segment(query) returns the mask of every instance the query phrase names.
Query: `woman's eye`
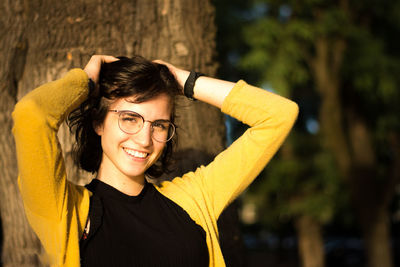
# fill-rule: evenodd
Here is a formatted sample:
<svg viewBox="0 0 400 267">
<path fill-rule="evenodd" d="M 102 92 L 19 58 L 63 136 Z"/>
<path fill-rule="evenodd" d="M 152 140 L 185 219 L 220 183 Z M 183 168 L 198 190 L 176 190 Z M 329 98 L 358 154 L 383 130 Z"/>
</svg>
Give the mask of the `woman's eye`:
<svg viewBox="0 0 400 267">
<path fill-rule="evenodd" d="M 122 120 L 128 122 L 132 122 L 132 123 L 140 121 L 140 117 L 133 115 L 126 115 L 122 117 Z"/>
<path fill-rule="evenodd" d="M 158 122 L 154 122 L 153 124 L 153 128 L 156 128 L 158 130 L 166 130 L 167 128 L 167 127 L 165 123 Z"/>
<path fill-rule="evenodd" d="M 132 122 L 136 121 L 137 119 L 133 117 L 123 117 L 123 121 L 127 121 Z"/>
</svg>

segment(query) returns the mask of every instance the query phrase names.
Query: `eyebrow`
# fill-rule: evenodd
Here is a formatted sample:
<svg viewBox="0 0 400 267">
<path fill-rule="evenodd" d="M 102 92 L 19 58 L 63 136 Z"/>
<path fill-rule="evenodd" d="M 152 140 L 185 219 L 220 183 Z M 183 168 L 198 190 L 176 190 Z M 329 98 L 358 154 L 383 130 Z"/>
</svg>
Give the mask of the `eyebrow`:
<svg viewBox="0 0 400 267">
<path fill-rule="evenodd" d="M 129 112 L 134 113 L 139 115 L 144 119 L 145 119 L 145 121 L 153 122 L 157 122 L 161 121 L 170 122 L 172 123 L 173 122 L 169 119 L 157 119 L 152 121 L 148 120 L 146 120 L 143 115 L 135 111 L 130 110 L 116 109 L 109 109 L 109 111 L 118 113 L 123 112 Z"/>
</svg>

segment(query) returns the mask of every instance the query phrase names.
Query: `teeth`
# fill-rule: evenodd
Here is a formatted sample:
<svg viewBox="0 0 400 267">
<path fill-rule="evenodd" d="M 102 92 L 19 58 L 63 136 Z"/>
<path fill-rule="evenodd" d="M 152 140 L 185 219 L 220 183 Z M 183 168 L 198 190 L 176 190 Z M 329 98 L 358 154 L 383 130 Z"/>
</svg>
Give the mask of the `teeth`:
<svg viewBox="0 0 400 267">
<path fill-rule="evenodd" d="M 140 152 L 138 151 L 125 148 L 124 150 L 130 155 L 138 158 L 145 158 L 148 154 L 149 153 Z"/>
</svg>

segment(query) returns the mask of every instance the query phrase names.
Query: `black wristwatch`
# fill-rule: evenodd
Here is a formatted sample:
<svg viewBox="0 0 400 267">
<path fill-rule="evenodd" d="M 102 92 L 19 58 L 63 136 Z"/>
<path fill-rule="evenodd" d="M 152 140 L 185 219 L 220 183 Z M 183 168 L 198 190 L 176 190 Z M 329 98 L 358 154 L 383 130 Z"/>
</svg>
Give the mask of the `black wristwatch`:
<svg viewBox="0 0 400 267">
<path fill-rule="evenodd" d="M 89 93 L 93 93 L 93 92 L 95 89 L 95 85 L 94 81 L 90 78 L 89 77 L 88 83 Z"/>
<path fill-rule="evenodd" d="M 199 72 L 191 71 L 184 85 L 184 95 L 188 98 L 194 101 L 197 100 L 192 96 L 194 95 L 194 91 L 193 91 L 195 84 L 196 80 L 201 76 L 205 76 L 204 74 Z"/>
</svg>

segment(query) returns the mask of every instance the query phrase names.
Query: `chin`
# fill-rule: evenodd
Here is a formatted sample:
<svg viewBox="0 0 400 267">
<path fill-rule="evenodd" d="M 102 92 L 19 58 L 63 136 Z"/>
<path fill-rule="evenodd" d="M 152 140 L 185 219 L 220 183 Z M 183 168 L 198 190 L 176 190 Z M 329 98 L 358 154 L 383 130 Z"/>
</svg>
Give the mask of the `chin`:
<svg viewBox="0 0 400 267">
<path fill-rule="evenodd" d="M 143 177 L 145 176 L 145 172 L 146 172 L 148 168 L 142 168 L 144 169 L 140 168 L 142 169 L 126 170 L 126 172 L 124 172 L 126 176 L 132 179 L 136 179 L 138 177 Z"/>
</svg>

